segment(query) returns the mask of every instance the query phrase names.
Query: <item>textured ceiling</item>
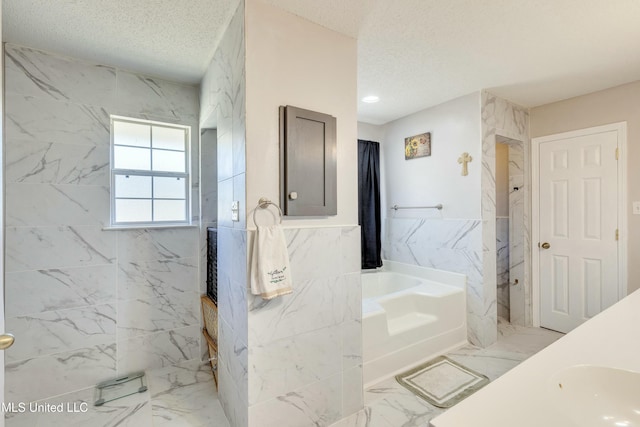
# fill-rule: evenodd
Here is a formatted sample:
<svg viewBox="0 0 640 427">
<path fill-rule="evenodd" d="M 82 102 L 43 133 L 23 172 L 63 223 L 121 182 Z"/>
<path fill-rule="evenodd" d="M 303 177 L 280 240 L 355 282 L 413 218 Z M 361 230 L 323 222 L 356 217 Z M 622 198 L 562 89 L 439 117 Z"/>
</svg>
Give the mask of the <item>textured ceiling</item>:
<svg viewBox="0 0 640 427">
<path fill-rule="evenodd" d="M 196 83 L 200 81 L 217 45 L 223 29 L 230 18 L 232 7 L 238 4 L 238 0 L 2 0 L 3 28 L 3 41 L 24 45 L 158 76 L 182 82 Z"/>
<path fill-rule="evenodd" d="M 358 98 L 375 93 L 382 99 L 378 104 L 359 103 L 359 120 L 380 124 L 484 88 L 528 108 L 640 79 L 640 0 L 264 0 L 326 27 L 358 38 Z M 216 47 L 220 34 L 238 0 L 2 0 L 4 40 L 181 81 L 198 82 Z"/>
<path fill-rule="evenodd" d="M 369 94 L 377 94 L 382 100 L 376 104 L 359 103 L 359 120 L 380 124 L 481 89 L 485 89 L 527 107 L 540 105 L 640 79 L 640 0 L 372 0 L 366 1 L 266 0 L 331 29 L 359 37 L 358 91 L 360 99 Z"/>
</svg>

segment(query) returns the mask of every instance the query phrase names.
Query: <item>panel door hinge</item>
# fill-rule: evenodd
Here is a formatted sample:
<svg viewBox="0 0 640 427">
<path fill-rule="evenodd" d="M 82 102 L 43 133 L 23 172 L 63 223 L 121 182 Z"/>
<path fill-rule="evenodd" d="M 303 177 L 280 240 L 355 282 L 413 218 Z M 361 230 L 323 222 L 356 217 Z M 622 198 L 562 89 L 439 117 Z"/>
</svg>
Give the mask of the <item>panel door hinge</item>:
<svg viewBox="0 0 640 427">
<path fill-rule="evenodd" d="M 619 229 L 616 229 L 615 234 L 615 240 L 618 241 L 619 239 Z"/>
<path fill-rule="evenodd" d="M 615 153 L 615 157 L 617 161 L 619 158 L 619 148 L 616 148 Z"/>
</svg>

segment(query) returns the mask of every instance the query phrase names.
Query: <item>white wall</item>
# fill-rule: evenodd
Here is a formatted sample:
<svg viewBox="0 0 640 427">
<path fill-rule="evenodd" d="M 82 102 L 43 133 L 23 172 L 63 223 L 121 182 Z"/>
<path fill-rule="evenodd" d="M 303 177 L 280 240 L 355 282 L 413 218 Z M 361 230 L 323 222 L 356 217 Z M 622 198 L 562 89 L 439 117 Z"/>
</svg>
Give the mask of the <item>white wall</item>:
<svg viewBox="0 0 640 427">
<path fill-rule="evenodd" d="M 384 139 L 386 129 L 384 125 L 376 125 L 362 122 L 358 122 L 357 127 L 357 133 L 358 139 L 371 141 L 378 142 L 382 142 Z"/>
<path fill-rule="evenodd" d="M 622 161 L 627 161 L 627 196 L 628 204 L 627 208 L 628 220 L 628 294 L 640 288 L 640 263 L 633 261 L 640 259 L 640 239 L 636 239 L 640 234 L 640 215 L 632 215 L 631 201 L 640 201 L 640 168 L 636 167 L 640 160 L 640 81 L 627 84 L 531 109 L 531 138 L 624 121 L 627 123 L 627 132 L 628 144 L 627 153 L 622 153 Z"/>
<path fill-rule="evenodd" d="M 247 0 L 246 5 L 246 156 L 247 228 L 252 228 L 252 211 L 261 196 L 279 202 L 279 129 L 278 106 L 291 105 L 334 115 L 337 120 L 337 189 L 338 215 L 328 217 L 286 219 L 284 224 L 291 267 L 293 294 L 267 301 L 257 296 L 248 297 L 248 369 L 243 380 L 248 382 L 249 427 L 271 427 L 326 426 L 363 408 L 360 255 L 360 230 L 357 224 L 357 41 L 257 0 Z M 247 231 L 246 242 L 248 258 L 254 231 Z"/>
<path fill-rule="evenodd" d="M 479 219 L 481 214 L 480 206 L 481 196 L 480 169 L 481 161 L 480 92 L 468 95 L 391 122 L 385 126 L 385 136 L 381 148 L 381 160 L 383 164 L 382 195 L 383 218 L 391 205 L 412 206 L 432 205 L 442 203 L 445 208 L 440 212 L 444 219 Z M 404 159 L 404 138 L 418 134 L 431 131 L 431 156 L 408 160 Z M 474 159 L 468 166 L 469 176 L 461 176 L 461 166 L 456 161 L 463 152 L 468 152 Z M 417 211 L 397 212 L 397 216 L 413 217 L 420 216 L 433 216 L 433 212 Z"/>
<path fill-rule="evenodd" d="M 286 219 L 285 227 L 347 225 L 357 224 L 357 90 L 355 82 L 357 71 L 357 40 L 332 31 L 257 1 L 246 2 L 254 6 L 253 13 L 247 13 L 247 51 L 252 52 L 247 57 L 247 102 L 246 111 L 248 120 L 247 133 L 247 228 L 253 228 L 251 212 L 260 197 L 267 197 L 279 203 L 279 105 L 290 105 L 332 115 L 337 118 L 337 209 L 338 215 L 325 218 Z"/>
</svg>

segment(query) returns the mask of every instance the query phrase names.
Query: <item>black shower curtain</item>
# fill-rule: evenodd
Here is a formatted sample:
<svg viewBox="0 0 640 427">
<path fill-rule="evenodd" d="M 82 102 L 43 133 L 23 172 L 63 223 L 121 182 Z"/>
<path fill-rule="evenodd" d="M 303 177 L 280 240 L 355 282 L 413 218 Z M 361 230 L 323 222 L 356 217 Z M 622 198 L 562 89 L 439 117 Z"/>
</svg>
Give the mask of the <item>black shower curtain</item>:
<svg viewBox="0 0 640 427">
<path fill-rule="evenodd" d="M 380 174 L 379 143 L 371 141 L 358 140 L 358 190 L 359 222 L 361 229 L 361 264 L 363 269 L 372 269 L 382 266 L 381 251 L 381 224 L 380 201 Z"/>
</svg>

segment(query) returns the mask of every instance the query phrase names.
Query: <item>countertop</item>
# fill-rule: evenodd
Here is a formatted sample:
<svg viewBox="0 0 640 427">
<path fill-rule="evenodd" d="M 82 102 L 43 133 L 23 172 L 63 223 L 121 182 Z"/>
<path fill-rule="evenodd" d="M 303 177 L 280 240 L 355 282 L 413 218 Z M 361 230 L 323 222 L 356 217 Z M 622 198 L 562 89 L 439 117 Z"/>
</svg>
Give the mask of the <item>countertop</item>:
<svg viewBox="0 0 640 427">
<path fill-rule="evenodd" d="M 530 358 L 482 389 L 431 421 L 432 427 L 570 427 L 577 426 L 556 408 L 557 403 L 552 401 L 552 387 L 558 387 L 550 378 L 556 373 L 574 365 L 596 365 L 640 372 L 640 290 L 631 294 Z"/>
</svg>

